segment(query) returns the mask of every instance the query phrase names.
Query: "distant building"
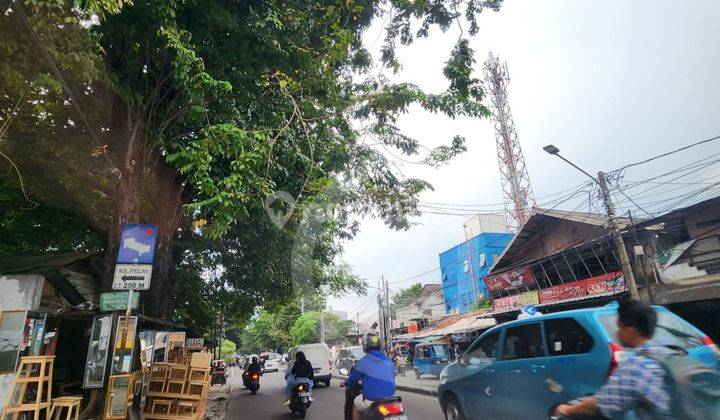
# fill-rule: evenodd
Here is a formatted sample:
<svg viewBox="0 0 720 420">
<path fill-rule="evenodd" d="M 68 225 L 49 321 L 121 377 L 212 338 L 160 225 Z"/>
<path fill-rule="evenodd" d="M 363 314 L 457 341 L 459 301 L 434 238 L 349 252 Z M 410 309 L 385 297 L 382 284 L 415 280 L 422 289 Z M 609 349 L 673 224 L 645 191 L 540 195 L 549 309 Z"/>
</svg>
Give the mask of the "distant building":
<svg viewBox="0 0 720 420">
<path fill-rule="evenodd" d="M 396 316 L 393 322 L 393 330 L 412 331 L 417 331 L 423 329 L 432 322 L 439 319 L 445 315 L 443 304 L 442 286 L 438 284 L 424 284 L 418 297 L 411 304 L 396 309 Z"/>
<path fill-rule="evenodd" d="M 340 319 L 343 320 L 348 320 L 348 315 L 347 311 L 341 311 L 329 310 L 327 312 L 336 316 Z"/>
<path fill-rule="evenodd" d="M 506 232 L 506 228 L 501 218 L 496 220 L 484 216 L 480 217 L 476 216 L 464 225 L 466 234 L 469 239 L 439 254 L 443 295 L 444 299 L 444 309 L 447 314 L 468 312 L 473 302 L 480 296 L 488 296 L 488 292 L 483 279 L 489 269 L 498 258 L 512 238 L 512 234 Z M 494 228 L 495 232 L 487 231 Z"/>
</svg>

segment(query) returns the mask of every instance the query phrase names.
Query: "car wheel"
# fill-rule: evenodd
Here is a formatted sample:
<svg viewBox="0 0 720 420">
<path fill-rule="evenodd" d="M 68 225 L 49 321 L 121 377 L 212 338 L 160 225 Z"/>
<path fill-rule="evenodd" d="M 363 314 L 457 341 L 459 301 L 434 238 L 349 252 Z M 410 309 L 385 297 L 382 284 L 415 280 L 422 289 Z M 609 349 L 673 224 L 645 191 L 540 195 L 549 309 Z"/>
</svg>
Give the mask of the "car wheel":
<svg viewBox="0 0 720 420">
<path fill-rule="evenodd" d="M 466 420 L 459 402 L 456 397 L 452 396 L 448 396 L 445 400 L 444 409 L 445 420 Z"/>
</svg>

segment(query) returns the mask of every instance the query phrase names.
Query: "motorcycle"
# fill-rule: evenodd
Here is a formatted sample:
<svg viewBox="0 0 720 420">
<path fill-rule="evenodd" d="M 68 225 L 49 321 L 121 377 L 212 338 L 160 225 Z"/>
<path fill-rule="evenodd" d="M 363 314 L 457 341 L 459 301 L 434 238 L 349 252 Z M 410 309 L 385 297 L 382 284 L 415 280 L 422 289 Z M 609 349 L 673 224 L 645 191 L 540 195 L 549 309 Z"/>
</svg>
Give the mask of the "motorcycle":
<svg viewBox="0 0 720 420">
<path fill-rule="evenodd" d="M 260 374 L 255 372 L 250 374 L 246 373 L 243 374 L 243 383 L 246 389 L 248 389 L 254 396 L 260 388 L 259 380 Z"/>
<path fill-rule="evenodd" d="M 225 385 L 227 380 L 226 365 L 224 361 L 214 361 L 212 366 L 211 375 L 211 386 L 218 384 Z"/>
<path fill-rule="evenodd" d="M 305 418 L 307 410 L 313 402 L 309 400 L 311 395 L 308 384 L 302 383 L 295 385 L 292 390 L 290 398 L 290 403 L 289 408 L 292 413 L 297 413 L 300 418 Z"/>
<path fill-rule="evenodd" d="M 408 418 L 404 413 L 404 409 L 401 397 L 397 396 L 393 396 L 382 400 L 374 401 L 370 408 L 361 413 L 361 420 L 408 420 Z M 345 406 L 344 408 L 345 420 L 352 420 L 352 413 L 355 398 L 362 394 L 363 389 L 362 382 L 350 387 L 346 387 L 345 396 Z M 340 373 L 344 375 L 348 375 L 347 369 L 341 369 Z"/>
</svg>

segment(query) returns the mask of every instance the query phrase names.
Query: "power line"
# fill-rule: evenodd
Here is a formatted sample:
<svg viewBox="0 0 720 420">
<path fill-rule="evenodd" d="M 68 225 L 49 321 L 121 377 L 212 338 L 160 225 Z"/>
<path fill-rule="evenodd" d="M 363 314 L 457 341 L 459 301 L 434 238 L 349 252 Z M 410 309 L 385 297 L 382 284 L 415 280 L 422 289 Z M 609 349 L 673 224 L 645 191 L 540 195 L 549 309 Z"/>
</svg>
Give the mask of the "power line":
<svg viewBox="0 0 720 420">
<path fill-rule="evenodd" d="M 625 165 L 615 172 L 620 172 L 628 168 L 640 165 L 671 155 L 675 153 L 689 149 L 696 146 L 714 141 L 720 139 L 720 136 L 717 136 L 710 138 L 693 143 L 671 151 L 637 162 Z"/>
<path fill-rule="evenodd" d="M 102 147 L 101 142 L 97 137 L 86 116 L 80 107 L 78 102 L 68 84 L 40 38 L 30 22 L 23 9 L 17 0 L 12 0 L 19 13 L 24 24 L 43 54 L 62 87 L 64 89 L 77 113 L 78 113 L 93 141 L 97 147 Z M 121 172 L 114 166 L 105 153 L 102 154 L 112 173 L 120 178 Z"/>
</svg>

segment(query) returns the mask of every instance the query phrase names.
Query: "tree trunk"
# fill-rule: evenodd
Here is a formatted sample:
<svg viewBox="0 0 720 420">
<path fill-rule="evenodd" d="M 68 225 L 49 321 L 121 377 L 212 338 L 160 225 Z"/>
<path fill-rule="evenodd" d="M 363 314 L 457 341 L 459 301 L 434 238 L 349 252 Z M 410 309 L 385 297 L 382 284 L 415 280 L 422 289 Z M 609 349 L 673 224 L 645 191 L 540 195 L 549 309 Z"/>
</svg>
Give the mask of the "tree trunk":
<svg viewBox="0 0 720 420">
<path fill-rule="evenodd" d="M 147 315 L 165 319 L 170 318 L 170 311 L 174 305 L 175 284 L 173 277 L 174 266 L 172 242 L 179 236 L 178 228 L 184 219 L 182 189 L 176 169 L 161 160 L 155 167 L 156 192 L 155 197 L 155 217 L 158 227 L 158 238 L 153 271 L 153 278 L 150 291 L 145 294 L 145 310 Z"/>
<path fill-rule="evenodd" d="M 108 239 L 105 254 L 105 274 L 103 281 L 104 288 L 109 290 L 111 286 L 119 243 L 119 238 L 122 225 L 126 223 L 139 223 L 141 214 L 141 185 L 145 172 L 145 164 L 146 160 L 144 155 L 147 139 L 140 127 L 140 123 L 136 121 L 124 100 L 116 95 L 112 95 L 109 108 L 110 118 L 110 130 L 116 140 L 116 146 L 120 151 L 119 155 L 120 159 L 118 167 L 120 174 L 115 190 L 113 200 L 114 210 L 112 220 L 108 230 Z"/>
</svg>

